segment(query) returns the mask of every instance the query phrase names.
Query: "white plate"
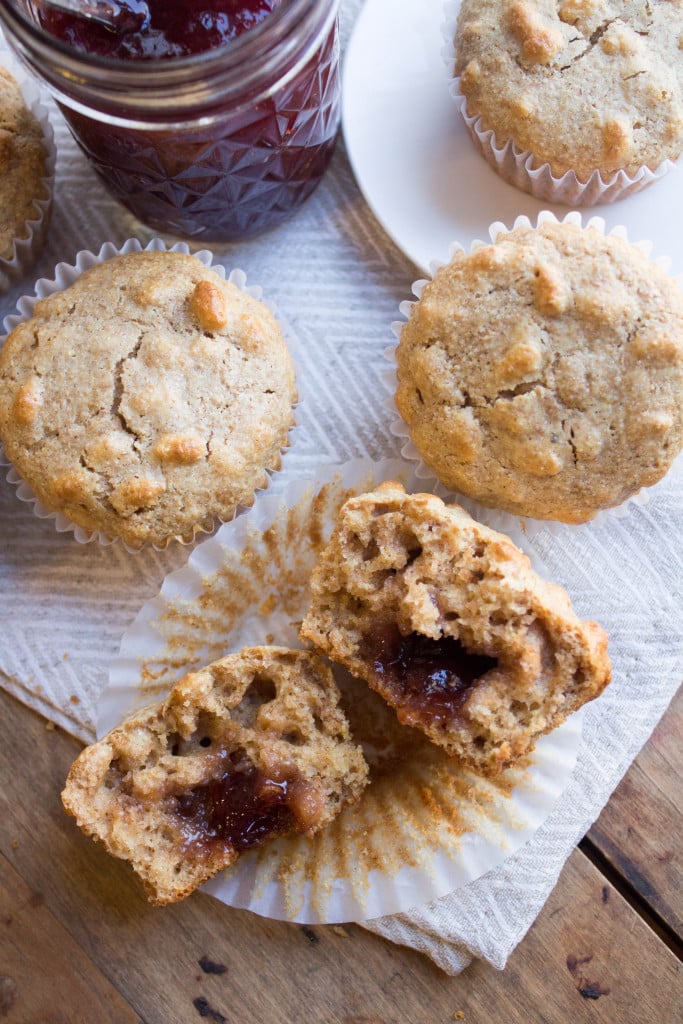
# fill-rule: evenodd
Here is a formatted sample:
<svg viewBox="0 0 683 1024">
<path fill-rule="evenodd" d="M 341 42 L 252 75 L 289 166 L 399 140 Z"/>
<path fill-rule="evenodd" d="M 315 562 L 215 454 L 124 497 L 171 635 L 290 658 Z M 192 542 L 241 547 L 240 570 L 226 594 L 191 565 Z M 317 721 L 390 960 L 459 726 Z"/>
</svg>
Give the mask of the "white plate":
<svg viewBox="0 0 683 1024">
<path fill-rule="evenodd" d="M 467 249 L 473 239 L 486 239 L 488 226 L 497 219 L 510 225 L 518 214 L 527 214 L 534 222 L 539 211 L 548 207 L 562 217 L 568 208 L 541 202 L 502 181 L 477 153 L 448 90 L 448 74 L 441 55 L 442 0 L 367 0 L 355 25 L 345 60 L 342 116 L 346 146 L 359 186 L 378 220 L 395 242 L 424 272 L 432 260 L 447 261 L 451 242 L 458 241 Z M 634 196 L 614 203 L 592 207 L 589 213 L 604 216 L 608 229 L 624 223 L 632 240 L 650 239 L 654 244 L 654 256 L 669 255 L 673 274 L 683 273 L 683 171 L 679 166 L 651 187 Z"/>
<path fill-rule="evenodd" d="M 235 864 L 203 887 L 223 902 L 268 916 L 307 923 L 364 920 L 424 905 L 476 879 L 519 849 L 545 820 L 569 782 L 580 744 L 582 715 L 577 713 L 539 743 L 525 766 L 510 770 L 497 786 L 460 769 L 416 731 L 399 725 L 394 714 L 369 688 L 342 674 L 339 680 L 353 728 L 373 766 L 373 781 L 355 806 L 345 808 L 335 822 L 315 837 L 285 837 L 243 854 Z M 382 479 L 400 479 L 409 490 L 417 487 L 413 466 L 406 462 L 357 460 L 343 465 L 322 467 L 313 479 L 289 482 L 282 495 L 258 494 L 252 508 L 196 547 L 185 567 L 167 577 L 157 598 L 147 603 L 125 634 L 98 709 L 98 735 L 102 735 L 133 709 L 161 695 L 189 667 L 205 664 L 244 645 L 270 643 L 299 646 L 298 625 L 309 602 L 308 582 L 320 539 L 329 536 L 339 506 L 349 491 L 366 490 Z M 523 548 L 526 541 L 519 530 L 513 538 Z"/>
</svg>

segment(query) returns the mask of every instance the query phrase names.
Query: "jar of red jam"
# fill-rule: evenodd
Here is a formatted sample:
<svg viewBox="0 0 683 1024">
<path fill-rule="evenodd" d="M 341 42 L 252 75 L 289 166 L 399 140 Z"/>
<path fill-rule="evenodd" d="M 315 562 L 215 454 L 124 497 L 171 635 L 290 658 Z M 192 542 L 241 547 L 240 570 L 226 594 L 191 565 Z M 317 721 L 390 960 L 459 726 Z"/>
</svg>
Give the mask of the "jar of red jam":
<svg viewBox="0 0 683 1024">
<path fill-rule="evenodd" d="M 160 231 L 203 240 L 223 241 L 249 236 L 277 224 L 306 199 L 318 183 L 332 155 L 339 119 L 339 51 L 337 21 L 339 0 L 167 0 L 129 0 L 125 10 L 141 16 L 121 17 L 116 32 L 30 0 L 0 0 L 0 18 L 12 47 L 53 92 L 73 134 L 108 189 L 142 221 Z"/>
</svg>

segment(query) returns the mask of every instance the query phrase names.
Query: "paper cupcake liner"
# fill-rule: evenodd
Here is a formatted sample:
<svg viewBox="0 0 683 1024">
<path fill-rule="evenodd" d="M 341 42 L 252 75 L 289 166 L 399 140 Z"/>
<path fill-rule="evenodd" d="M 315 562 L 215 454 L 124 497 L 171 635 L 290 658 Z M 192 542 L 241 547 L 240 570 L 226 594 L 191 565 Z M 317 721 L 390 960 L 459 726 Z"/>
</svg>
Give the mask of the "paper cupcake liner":
<svg viewBox="0 0 683 1024">
<path fill-rule="evenodd" d="M 0 293 L 9 289 L 14 282 L 26 275 L 38 258 L 43 247 L 49 226 L 53 199 L 56 159 L 56 151 L 54 133 L 47 108 L 41 102 L 40 88 L 21 70 L 12 65 L 10 69 L 18 84 L 26 104 L 38 121 L 42 129 L 46 166 L 46 175 L 41 179 L 42 197 L 33 199 L 34 216 L 24 224 L 22 237 L 15 239 L 11 258 L 0 258 Z"/>
<path fill-rule="evenodd" d="M 282 838 L 242 855 L 236 863 L 202 888 L 225 903 L 274 918 L 308 923 L 367 920 L 427 903 L 474 880 L 515 852 L 541 825 L 568 784 L 580 744 L 581 716 L 574 715 L 555 732 L 543 738 L 522 767 L 507 771 L 499 782 L 486 781 L 459 767 L 417 730 L 400 725 L 393 711 L 366 685 L 339 669 L 337 677 L 354 738 L 362 744 L 371 768 L 371 781 L 360 799 L 317 836 Z M 342 466 L 323 466 L 312 478 L 290 482 L 280 495 L 260 495 L 251 510 L 196 547 L 185 568 L 168 575 L 157 597 L 145 604 L 125 635 L 98 707 L 97 736 L 102 736 L 131 711 L 167 693 L 172 683 L 188 671 L 251 644 L 280 644 L 301 648 L 297 632 L 309 602 L 309 578 L 320 548 L 329 538 L 339 507 L 351 494 L 363 492 L 385 479 L 399 479 L 409 491 L 423 489 L 412 465 L 396 459 L 375 463 L 360 458 Z M 525 549 L 541 572 L 541 562 L 527 544 Z M 525 538 L 517 530 L 515 540 L 523 547 Z"/>
<path fill-rule="evenodd" d="M 225 268 L 219 263 L 214 263 L 213 253 L 205 249 L 193 253 L 185 241 L 168 246 L 161 238 L 154 238 L 143 247 L 138 239 L 130 238 L 119 247 L 110 242 L 104 243 L 97 253 L 85 250 L 78 252 L 74 264 L 60 263 L 55 267 L 55 277 L 51 279 L 42 278 L 36 282 L 34 294 L 23 296 L 17 303 L 17 313 L 6 316 L 3 322 L 5 337 L 0 340 L 0 347 L 9 333 L 20 323 L 31 318 L 36 303 L 47 295 L 63 290 L 73 284 L 84 271 L 115 256 L 141 251 L 167 251 L 191 254 L 242 291 L 261 302 L 277 317 L 274 304 L 262 298 L 262 288 L 258 285 L 248 285 L 246 273 L 237 267 L 226 276 Z M 33 505 L 33 512 L 39 519 L 52 519 L 58 532 L 72 532 L 76 541 L 83 544 L 96 541 L 103 546 L 119 543 L 132 554 L 148 546 L 161 551 L 174 541 L 185 546 L 194 543 L 198 535 L 212 532 L 226 520 L 216 515 L 212 526 L 197 525 L 191 537 L 172 536 L 163 544 L 132 546 L 118 537 L 112 537 L 101 531 L 91 531 L 70 521 L 66 516 L 47 509 L 14 467 L 0 444 L 0 466 L 9 467 L 6 478 L 9 483 L 15 486 L 18 499 Z M 298 398 L 294 408 L 294 422 L 288 433 L 288 445 L 281 449 L 281 466 L 265 470 L 267 481 L 265 487 L 255 488 L 255 495 L 267 489 L 274 475 L 280 471 L 287 454 L 293 446 L 301 426 L 300 410 L 302 399 L 295 338 L 284 322 L 278 316 L 278 323 L 285 338 L 294 367 Z M 234 511 L 233 517 L 244 510 L 240 507 Z"/>
<path fill-rule="evenodd" d="M 654 171 L 644 165 L 631 175 L 622 170 L 605 176 L 598 170 L 594 171 L 586 181 L 582 182 L 573 170 L 569 170 L 559 177 L 553 175 L 548 163 L 540 163 L 531 151 L 520 149 L 511 138 L 500 142 L 492 129 L 487 129 L 479 115 L 470 115 L 467 110 L 467 101 L 461 90 L 459 76 L 453 74 L 455 59 L 455 32 L 461 0 L 450 0 L 444 6 L 445 19 L 442 29 L 444 43 L 441 54 L 451 76 L 449 91 L 457 106 L 476 148 L 494 170 L 507 182 L 543 201 L 575 207 L 588 207 L 623 199 L 640 191 L 665 175 L 677 165 L 667 158 Z"/>
<path fill-rule="evenodd" d="M 632 507 L 646 505 L 658 486 L 674 474 L 683 473 L 683 452 L 675 460 L 663 478 L 655 484 L 639 490 L 617 506 L 600 510 L 591 520 L 583 524 L 568 524 L 557 521 L 526 517 L 483 505 L 468 496 L 449 490 L 440 482 L 435 491 L 439 496 L 462 505 L 475 519 L 492 528 L 507 533 L 522 529 L 522 534 L 530 538 L 543 531 L 559 534 L 566 529 L 589 529 L 603 526 L 611 517 L 624 518 Z M 401 453 L 405 459 L 414 464 L 417 478 L 423 480 L 435 479 L 435 471 L 425 463 L 411 439 L 410 430 L 398 411 L 395 401 L 395 394 L 397 386 L 396 355 L 397 345 L 415 302 L 407 299 L 398 306 L 403 320 L 393 322 L 390 327 L 398 342 L 385 349 L 384 356 L 391 366 L 382 376 L 392 390 L 392 397 L 386 401 L 386 406 L 396 417 L 390 425 L 392 435 L 404 441 Z M 578 227 L 582 226 L 582 214 L 573 210 L 560 219 L 550 211 L 540 211 L 535 226 L 527 216 L 521 215 L 516 218 L 511 228 L 498 221 L 491 224 L 488 230 L 490 242 L 476 239 L 471 242 L 470 251 L 496 241 L 500 234 L 522 227 L 537 227 L 547 222 L 572 224 Z M 594 215 L 583 226 L 593 228 L 605 235 L 613 235 L 629 241 L 626 226 L 620 225 L 607 232 L 604 219 Z M 668 273 L 671 262 L 667 256 L 652 257 L 652 244 L 649 240 L 632 243 L 653 263 Z M 411 291 L 419 299 L 428 279 L 419 279 L 412 284 Z M 445 262 L 435 260 L 430 263 L 429 270 L 432 279 Z M 450 247 L 449 260 L 457 253 L 465 251 L 463 245 L 455 241 Z M 677 275 L 672 278 L 683 291 L 683 275 Z"/>
</svg>

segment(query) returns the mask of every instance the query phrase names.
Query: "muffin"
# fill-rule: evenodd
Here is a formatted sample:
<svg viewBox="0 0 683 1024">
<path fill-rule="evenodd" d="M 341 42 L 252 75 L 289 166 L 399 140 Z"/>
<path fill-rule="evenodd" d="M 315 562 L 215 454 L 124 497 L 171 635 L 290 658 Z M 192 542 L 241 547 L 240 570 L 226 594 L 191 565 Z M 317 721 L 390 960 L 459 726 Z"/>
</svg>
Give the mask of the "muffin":
<svg viewBox="0 0 683 1024">
<path fill-rule="evenodd" d="M 455 36 L 455 70 L 467 125 L 481 152 L 504 178 L 544 199 L 578 205 L 617 199 L 649 183 L 660 168 L 667 170 L 683 150 L 683 6 L 673 3 L 651 4 L 645 0 L 617 5 L 599 0 L 462 0 Z M 514 145 L 516 154 L 501 152 L 508 143 Z"/>
<path fill-rule="evenodd" d="M 448 505 L 432 494 L 407 494 L 399 483 L 387 482 L 372 492 L 349 499 L 340 511 L 335 529 L 312 574 L 311 603 L 301 628 L 301 635 L 375 689 L 395 710 L 400 722 L 421 729 L 429 739 L 481 775 L 494 776 L 532 749 L 537 738 L 559 725 L 571 713 L 600 694 L 611 678 L 606 635 L 597 623 L 579 621 L 563 588 L 543 580 L 533 571 L 528 558 L 505 536 L 477 523 L 458 505 Z"/>
<path fill-rule="evenodd" d="M 16 79 L 5 67 L 0 66 L 0 289 L 6 289 L 13 280 L 29 269 L 39 253 L 48 226 L 54 168 L 54 151 L 51 130 L 46 120 L 45 129 L 27 103 Z"/>
<path fill-rule="evenodd" d="M 489 506 L 524 516 L 573 523 L 589 521 L 599 510 L 618 506 L 642 488 L 661 480 L 683 446 L 683 296 L 674 281 L 623 237 L 602 235 L 597 226 L 542 220 L 536 229 L 524 223 L 498 234 L 495 243 L 460 252 L 427 283 L 401 331 L 398 347 L 396 404 L 421 457 L 445 486 Z"/>
<path fill-rule="evenodd" d="M 356 801 L 367 781 L 367 768 L 361 751 L 349 738 L 348 724 L 338 705 L 339 695 L 330 670 L 315 654 L 278 647 L 253 647 L 228 656 L 178 681 L 166 699 L 136 712 L 97 743 L 84 749 L 70 770 L 62 796 L 64 806 L 85 832 L 103 843 L 109 853 L 130 863 L 142 882 L 150 903 L 163 904 L 178 901 L 235 860 L 240 854 L 278 836 L 294 833 L 313 834 L 333 820 L 345 804 Z"/>
<path fill-rule="evenodd" d="M 146 542 L 162 545 L 172 538 L 190 540 L 197 529 L 211 529 L 216 518 L 228 519 L 238 506 L 251 504 L 255 489 L 267 484 L 267 469 L 277 469 L 292 421 L 296 394 L 293 366 L 276 319 L 266 307 L 194 257 L 180 252 L 146 251 L 119 255 L 90 267 L 70 287 L 36 301 L 31 317 L 14 328 L 0 352 L 0 439 L 13 466 L 48 511 L 63 514 L 73 524 L 137 547 Z"/>
</svg>

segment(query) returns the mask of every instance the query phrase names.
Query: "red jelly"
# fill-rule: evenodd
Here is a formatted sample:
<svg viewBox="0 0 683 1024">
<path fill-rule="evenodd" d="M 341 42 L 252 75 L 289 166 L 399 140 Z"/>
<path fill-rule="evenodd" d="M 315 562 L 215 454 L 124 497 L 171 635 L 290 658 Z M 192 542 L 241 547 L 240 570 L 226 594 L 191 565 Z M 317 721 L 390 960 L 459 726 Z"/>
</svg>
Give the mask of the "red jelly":
<svg viewBox="0 0 683 1024">
<path fill-rule="evenodd" d="M 245 762 L 235 767 L 231 765 L 217 777 L 177 797 L 175 810 L 188 843 L 195 855 L 218 842 L 239 851 L 252 848 L 275 836 L 295 830 L 297 819 L 288 804 L 288 780 L 267 778 L 252 765 Z"/>
<path fill-rule="evenodd" d="M 193 0 L 147 0 L 149 18 L 124 20 L 124 30 L 112 32 L 86 20 L 45 10 L 27 0 L 0 0 L 0 15 L 11 42 L 56 95 L 71 131 L 109 190 L 142 220 L 158 230 L 205 240 L 229 240 L 254 234 L 280 222 L 314 190 L 331 158 L 339 121 L 339 53 L 336 16 L 339 0 L 203 0 L 200 8 Z M 31 15 L 37 8 L 42 11 L 39 23 Z"/>
<path fill-rule="evenodd" d="M 497 659 L 468 651 L 460 641 L 452 637 L 430 638 L 414 632 L 404 637 L 395 624 L 387 622 L 363 638 L 363 655 L 371 662 L 375 676 L 395 707 L 402 721 L 424 720 L 449 722 L 453 720 L 465 703 L 478 679 L 497 665 Z"/>
<path fill-rule="evenodd" d="M 282 0 L 203 0 L 199 9 L 191 0 L 176 0 L 170 3 L 163 0 L 149 0 L 143 5 L 129 0 L 128 4 L 114 4 L 117 30 L 113 31 L 99 23 L 51 8 L 42 8 L 39 13 L 40 23 L 49 34 L 84 52 L 120 60 L 154 60 L 202 53 L 228 42 L 258 25 Z"/>
</svg>

